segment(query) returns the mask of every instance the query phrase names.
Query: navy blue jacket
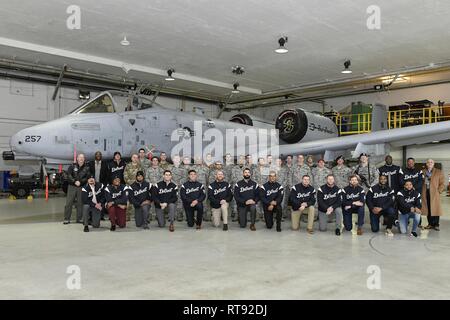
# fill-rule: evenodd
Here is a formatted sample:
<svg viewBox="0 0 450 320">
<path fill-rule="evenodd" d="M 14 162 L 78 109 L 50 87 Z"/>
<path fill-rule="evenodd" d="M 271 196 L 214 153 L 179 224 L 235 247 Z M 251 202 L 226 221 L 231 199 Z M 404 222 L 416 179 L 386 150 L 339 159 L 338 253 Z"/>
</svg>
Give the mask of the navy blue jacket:
<svg viewBox="0 0 450 320">
<path fill-rule="evenodd" d="M 129 187 L 123 184 L 122 184 L 118 186 L 117 187 L 110 184 L 105 189 L 105 195 L 106 203 L 113 202 L 115 206 L 116 205 L 127 205 L 128 201 Z"/>
<path fill-rule="evenodd" d="M 180 195 L 181 199 L 184 204 L 190 204 L 192 201 L 197 200 L 198 202 L 202 202 L 205 200 L 206 196 L 205 189 L 202 183 L 201 183 L 197 181 L 193 182 L 194 181 L 185 181 L 187 182 L 183 183 L 180 189 Z"/>
<path fill-rule="evenodd" d="M 396 192 L 398 192 L 403 186 L 403 172 L 401 168 L 399 166 L 393 165 L 387 166 L 389 165 L 384 165 L 378 169 L 380 177 L 382 175 L 387 177 L 388 179 L 388 185 Z"/>
<path fill-rule="evenodd" d="M 236 183 L 234 190 L 234 197 L 238 206 L 242 207 L 246 206 L 245 202 L 251 199 L 258 203 L 259 200 L 259 189 L 258 184 L 254 181 L 250 179 L 246 182 L 244 178 Z"/>
<path fill-rule="evenodd" d="M 178 198 L 177 195 L 178 190 L 177 185 L 172 182 L 172 180 L 168 185 L 165 181 L 161 181 L 154 185 L 153 184 L 152 192 L 153 198 L 155 205 L 156 208 L 161 208 L 160 204 L 163 203 L 176 203 Z"/>
<path fill-rule="evenodd" d="M 293 207 L 291 208 L 295 211 L 299 209 L 302 203 L 306 202 L 308 206 L 314 206 L 314 205 L 316 201 L 316 192 L 313 186 L 309 185 L 306 187 L 301 183 L 299 183 L 291 188 L 290 194 L 289 197 L 289 201 L 288 203 Z"/>
<path fill-rule="evenodd" d="M 360 186 L 359 185 L 355 187 L 349 185 L 342 189 L 342 207 L 348 206 L 352 206 L 353 207 L 352 203 L 358 201 L 362 201 L 360 202 L 365 203 L 365 194 L 364 189 Z"/>
<path fill-rule="evenodd" d="M 152 193 L 151 195 L 152 189 L 151 191 L 152 187 L 147 181 L 143 181 L 140 183 L 136 181 L 130 186 L 129 199 L 135 208 L 136 208 L 140 207 L 143 202 L 147 200 L 150 201 L 152 200 Z"/>
<path fill-rule="evenodd" d="M 421 209 L 422 207 L 421 195 L 420 194 L 417 190 L 413 189 L 409 191 L 405 189 L 403 189 L 397 193 L 397 199 L 398 207 L 399 211 L 403 214 L 406 214 L 411 213 L 411 208 L 414 207 Z"/>
<path fill-rule="evenodd" d="M 90 207 L 95 207 L 95 203 L 92 202 L 93 198 L 93 193 L 91 188 L 89 184 L 86 184 L 86 185 L 82 187 L 82 203 L 85 205 L 90 205 Z M 104 186 L 102 183 L 96 182 L 94 187 L 97 203 L 104 205 L 105 200 L 104 191 Z"/>
<path fill-rule="evenodd" d="M 317 193 L 318 209 L 322 212 L 326 212 L 329 207 L 333 207 L 334 209 L 341 207 L 342 203 L 342 195 L 341 197 L 342 190 L 337 186 L 330 187 L 326 184 L 318 188 Z"/>
<path fill-rule="evenodd" d="M 423 183 L 424 177 L 422 170 L 416 169 L 405 168 L 403 171 L 404 175 L 403 176 L 403 180 L 406 181 L 410 180 L 413 184 L 414 189 L 418 191 L 419 192 L 421 192 Z"/>
<path fill-rule="evenodd" d="M 228 182 L 224 181 L 220 182 L 214 181 L 208 187 L 208 199 L 210 203 L 211 207 L 215 209 L 220 208 L 220 200 L 224 200 L 229 203 L 232 200 L 233 196 L 230 184 Z"/>
<path fill-rule="evenodd" d="M 394 208 L 395 196 L 395 192 L 393 189 L 386 185 L 382 188 L 380 184 L 377 184 L 369 189 L 366 196 L 366 201 L 367 207 L 371 210 L 376 207 L 381 208 L 384 210 L 390 208 Z"/>
<path fill-rule="evenodd" d="M 280 206 L 283 200 L 284 194 L 284 188 L 277 182 L 273 182 L 268 181 L 260 187 L 260 198 L 265 208 L 269 206 L 270 202 L 275 201 L 276 201 L 278 207 L 279 206 Z"/>
</svg>

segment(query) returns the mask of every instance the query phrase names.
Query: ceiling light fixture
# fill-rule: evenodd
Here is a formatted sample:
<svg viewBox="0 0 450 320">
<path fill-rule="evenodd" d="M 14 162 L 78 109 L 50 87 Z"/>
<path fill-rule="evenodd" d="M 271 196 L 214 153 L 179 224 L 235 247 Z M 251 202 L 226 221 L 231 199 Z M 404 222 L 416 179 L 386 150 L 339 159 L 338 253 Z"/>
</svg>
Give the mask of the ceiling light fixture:
<svg viewBox="0 0 450 320">
<path fill-rule="evenodd" d="M 121 45 L 124 46 L 129 46 L 130 44 L 130 43 L 127 39 L 125 35 L 124 37 L 120 42 Z"/>
<path fill-rule="evenodd" d="M 279 46 L 276 50 L 275 48 L 275 52 L 279 54 L 283 54 L 288 52 L 288 50 L 285 46 L 285 45 L 288 41 L 288 37 L 287 36 L 283 36 L 278 39 Z"/>
<path fill-rule="evenodd" d="M 233 85 L 233 88 L 232 93 L 236 94 L 241 92 L 238 90 L 239 84 L 240 83 L 235 82 Z"/>
<path fill-rule="evenodd" d="M 245 71 L 244 67 L 237 65 L 233 67 L 232 68 L 232 73 L 236 75 L 242 75 Z"/>
<path fill-rule="evenodd" d="M 350 60 L 346 60 L 344 63 L 344 69 L 340 72 L 343 74 L 351 74 L 352 72 L 349 68 L 351 64 L 351 61 Z"/>
<path fill-rule="evenodd" d="M 172 81 L 176 80 L 172 77 L 172 74 L 176 71 L 172 68 L 171 68 L 167 70 L 168 77 L 165 78 L 166 81 Z"/>
</svg>

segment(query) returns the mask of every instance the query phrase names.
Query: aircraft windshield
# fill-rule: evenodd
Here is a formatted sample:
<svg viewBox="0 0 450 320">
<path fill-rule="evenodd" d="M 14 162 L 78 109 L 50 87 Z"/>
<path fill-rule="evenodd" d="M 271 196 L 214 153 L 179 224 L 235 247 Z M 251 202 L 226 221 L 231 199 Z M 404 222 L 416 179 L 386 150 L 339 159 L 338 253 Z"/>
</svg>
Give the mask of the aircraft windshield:
<svg viewBox="0 0 450 320">
<path fill-rule="evenodd" d="M 86 113 L 113 113 L 115 112 L 112 100 L 110 96 L 106 94 L 103 95 L 98 97 L 94 100 L 81 107 L 74 112 L 75 114 Z"/>
</svg>

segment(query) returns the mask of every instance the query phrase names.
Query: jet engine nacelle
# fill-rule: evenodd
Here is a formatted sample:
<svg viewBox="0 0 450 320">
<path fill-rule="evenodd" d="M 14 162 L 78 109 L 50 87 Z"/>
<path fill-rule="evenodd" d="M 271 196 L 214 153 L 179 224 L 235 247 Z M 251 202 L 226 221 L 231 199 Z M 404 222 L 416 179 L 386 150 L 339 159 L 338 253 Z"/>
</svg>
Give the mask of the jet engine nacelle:
<svg viewBox="0 0 450 320">
<path fill-rule="evenodd" d="M 262 128 L 273 129 L 274 123 L 258 117 L 253 115 L 250 115 L 243 113 L 239 114 L 237 114 L 232 116 L 229 121 L 245 125 L 252 126 L 259 128 Z"/>
<path fill-rule="evenodd" d="M 275 122 L 275 126 L 279 131 L 279 136 L 281 140 L 287 143 L 296 143 L 300 141 L 305 142 L 337 137 L 338 135 L 338 131 L 334 122 L 330 119 L 319 114 L 313 113 L 298 108 L 296 109 L 289 109 L 280 113 Z"/>
</svg>

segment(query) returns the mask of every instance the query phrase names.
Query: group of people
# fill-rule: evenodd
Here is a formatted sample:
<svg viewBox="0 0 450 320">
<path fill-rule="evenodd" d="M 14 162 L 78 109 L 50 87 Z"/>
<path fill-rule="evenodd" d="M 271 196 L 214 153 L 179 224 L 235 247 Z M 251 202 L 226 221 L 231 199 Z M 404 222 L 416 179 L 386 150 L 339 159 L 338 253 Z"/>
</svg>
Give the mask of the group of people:
<svg viewBox="0 0 450 320">
<path fill-rule="evenodd" d="M 353 229 L 352 215 L 357 214 L 357 234 L 362 235 L 365 216 L 365 206 L 369 211 L 372 232 L 379 232 L 381 221 L 386 227 L 386 234 L 392 237 L 394 225 L 403 234 L 408 233 L 417 237 L 422 215 L 427 215 L 428 225 L 424 228 L 439 231 L 439 217 L 442 213 L 439 196 L 445 189 L 443 172 L 434 167 L 434 161 L 428 158 L 425 169 L 416 168 L 414 158 L 409 158 L 405 168 L 394 165 L 392 157 L 386 156 L 384 165 L 380 169 L 369 163 L 368 154 L 361 154 L 357 165 L 352 168 L 346 166 L 344 156 L 336 157 L 334 167 L 328 169 L 323 159 L 318 160 L 317 164 L 301 155 L 295 157 L 288 155 L 284 161 L 278 157 L 275 161 L 271 155 L 259 158 L 255 164 L 250 155 L 237 157 L 237 163 L 228 153 L 223 161 L 213 161 L 210 154 L 204 159 L 196 158 L 193 163 L 189 157 L 174 156 L 170 163 L 165 152 L 148 160 L 148 153 L 142 148 L 138 153 L 132 155 L 129 163 L 124 162 L 119 152 L 115 153 L 112 161 L 104 162 L 101 152 L 97 152 L 93 161 L 87 163 L 83 154 L 79 154 L 75 163 L 68 168 L 66 175 L 69 183 L 66 202 L 64 224 L 70 223 L 73 203 L 77 202 L 77 223 L 83 223 L 85 232 L 89 232 L 89 225 L 97 229 L 106 212 L 109 217 L 112 231 L 124 227 L 134 213 L 136 227 L 148 229 L 153 216 L 159 227 L 165 227 L 168 220 L 170 232 L 175 230 L 175 220 L 181 221 L 186 220 L 188 226 L 200 229 L 204 220 L 211 221 L 213 226 L 218 227 L 222 224 L 224 231 L 228 230 L 228 216 L 245 229 L 250 221 L 250 230 L 255 231 L 257 220 L 263 220 L 267 228 L 272 229 L 275 223 L 277 232 L 281 232 L 281 221 L 290 218 L 293 230 L 299 230 L 302 215 L 307 215 L 307 233 L 314 234 L 314 222 L 318 217 L 319 231 L 326 231 L 329 223 L 335 221 L 335 234 L 339 236 L 343 230 L 349 231 Z M 413 220 L 411 232 L 408 228 L 410 218 Z"/>
</svg>

